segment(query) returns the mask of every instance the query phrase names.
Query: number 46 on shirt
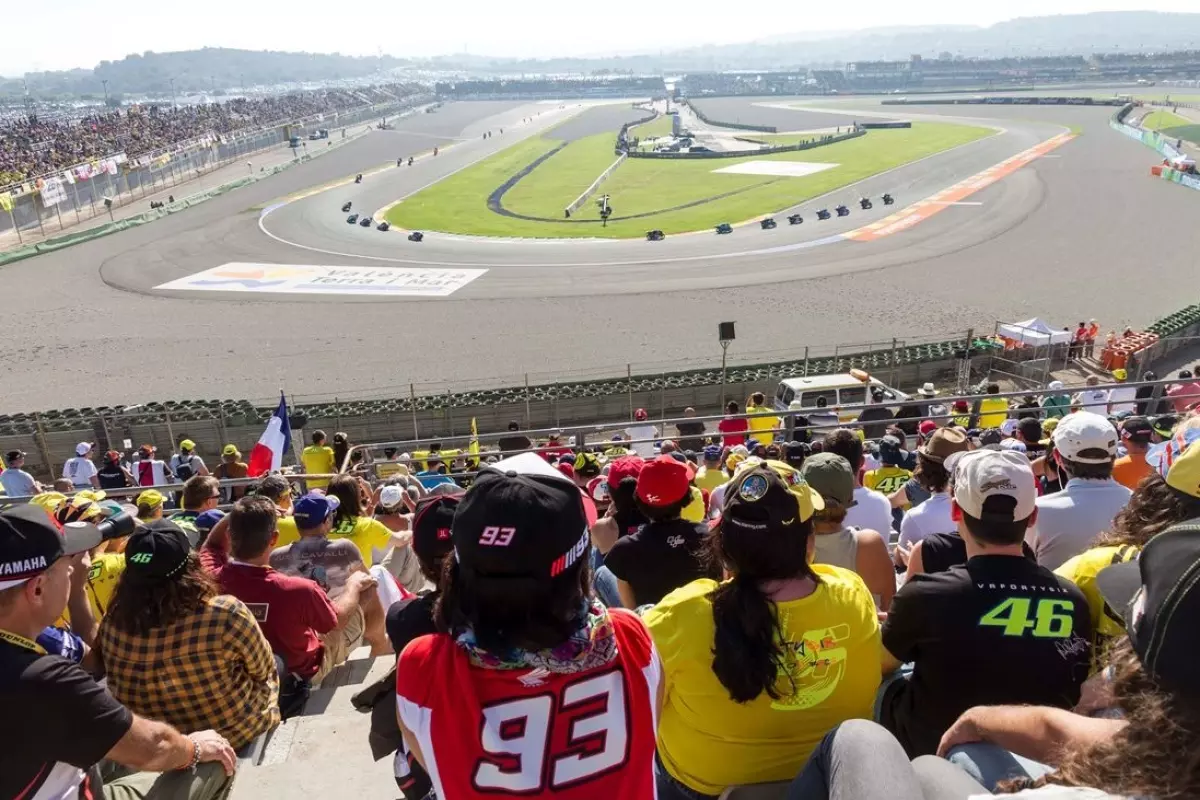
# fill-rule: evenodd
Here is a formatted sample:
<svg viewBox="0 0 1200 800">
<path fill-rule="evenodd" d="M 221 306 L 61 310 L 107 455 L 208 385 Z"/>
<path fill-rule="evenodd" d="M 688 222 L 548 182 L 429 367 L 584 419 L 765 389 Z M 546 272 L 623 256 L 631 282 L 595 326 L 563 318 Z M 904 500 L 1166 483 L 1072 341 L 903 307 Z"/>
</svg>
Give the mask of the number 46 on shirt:
<svg viewBox="0 0 1200 800">
<path fill-rule="evenodd" d="M 1005 636 L 1023 636 L 1028 632 L 1038 638 L 1067 638 L 1071 636 L 1074 624 L 1073 615 L 1075 603 L 1069 600 L 1049 599 L 1039 600 L 1034 608 L 1032 599 L 1011 597 L 996 606 L 981 617 L 979 625 L 1001 627 Z M 1032 608 L 1034 617 L 1029 616 Z"/>
</svg>

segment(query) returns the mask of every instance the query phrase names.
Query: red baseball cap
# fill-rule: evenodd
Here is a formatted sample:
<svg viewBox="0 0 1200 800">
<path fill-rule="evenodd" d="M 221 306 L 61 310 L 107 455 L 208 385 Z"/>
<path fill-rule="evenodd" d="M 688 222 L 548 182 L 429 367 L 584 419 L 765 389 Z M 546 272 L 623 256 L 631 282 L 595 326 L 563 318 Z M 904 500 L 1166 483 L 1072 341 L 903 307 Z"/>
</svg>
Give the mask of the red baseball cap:
<svg viewBox="0 0 1200 800">
<path fill-rule="evenodd" d="M 645 504 L 656 507 L 667 506 L 684 499 L 689 493 L 694 471 L 689 464 L 677 460 L 669 456 L 660 456 L 645 464 L 638 477 L 636 492 L 636 497 Z"/>
<path fill-rule="evenodd" d="M 928 435 L 937 429 L 937 423 L 932 420 L 924 420 L 919 424 L 918 428 L 920 435 Z"/>
<path fill-rule="evenodd" d="M 616 459 L 610 464 L 607 479 L 608 487 L 618 487 L 624 478 L 638 478 L 646 462 L 641 457 L 627 456 Z"/>
<path fill-rule="evenodd" d="M 648 419 L 648 414 L 646 410 L 640 408 L 635 411 L 634 418 L 637 421 L 644 421 Z"/>
</svg>

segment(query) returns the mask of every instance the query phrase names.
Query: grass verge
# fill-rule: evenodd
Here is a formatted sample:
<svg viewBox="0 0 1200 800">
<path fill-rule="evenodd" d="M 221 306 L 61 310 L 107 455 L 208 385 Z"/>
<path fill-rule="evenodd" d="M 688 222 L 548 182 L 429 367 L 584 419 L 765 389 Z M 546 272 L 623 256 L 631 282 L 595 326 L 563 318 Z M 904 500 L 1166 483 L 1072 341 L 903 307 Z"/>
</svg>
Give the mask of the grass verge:
<svg viewBox="0 0 1200 800">
<path fill-rule="evenodd" d="M 490 236 L 631 238 L 655 227 L 671 234 L 708 228 L 724 221 L 737 222 L 781 210 L 870 176 L 993 134 L 993 129 L 946 123 L 915 123 L 911 129 L 872 130 L 865 137 L 809 150 L 759 157 L 696 160 L 628 159 L 601 188 L 608 194 L 617 217 L 649 212 L 645 218 L 613 221 L 607 226 L 514 219 L 494 213 L 486 208 L 487 196 L 495 189 L 556 143 L 540 139 L 518 144 L 423 191 L 395 206 L 386 217 L 391 223 L 404 228 Z M 503 198 L 506 210 L 558 219 L 563 208 L 611 162 L 611 136 L 607 136 L 608 157 L 600 158 L 600 148 L 588 143 L 598 135 L 571 144 L 520 182 Z M 714 170 L 751 160 L 835 163 L 836 167 L 805 177 L 717 174 Z M 599 220 L 598 209 L 590 202 L 575 214 L 575 219 Z M 668 210 L 694 201 L 726 194 L 730 195 L 685 209 Z"/>
</svg>

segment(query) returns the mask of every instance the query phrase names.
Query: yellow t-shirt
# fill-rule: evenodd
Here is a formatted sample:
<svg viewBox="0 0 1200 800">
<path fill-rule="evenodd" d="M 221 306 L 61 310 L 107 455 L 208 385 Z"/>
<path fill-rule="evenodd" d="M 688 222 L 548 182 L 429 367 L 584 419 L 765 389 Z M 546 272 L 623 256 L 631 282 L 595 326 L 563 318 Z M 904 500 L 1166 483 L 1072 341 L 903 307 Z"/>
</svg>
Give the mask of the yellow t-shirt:
<svg viewBox="0 0 1200 800">
<path fill-rule="evenodd" d="M 878 469 L 865 472 L 863 479 L 863 484 L 865 488 L 877 491 L 889 496 L 905 485 L 912 476 L 912 472 L 903 468 L 892 466 L 883 466 Z"/>
<path fill-rule="evenodd" d="M 87 594 L 93 615 L 98 622 L 103 617 L 111 603 L 119 579 L 125 570 L 126 562 L 124 553 L 103 553 L 92 558 L 87 581 Z"/>
<path fill-rule="evenodd" d="M 728 481 L 729 477 L 718 467 L 710 469 L 706 466 L 702 466 L 698 469 L 693 482 L 694 486 L 706 491 L 710 492 L 718 486 Z"/>
<path fill-rule="evenodd" d="M 980 429 L 1000 428 L 1008 416 L 1008 402 L 1005 398 L 995 397 L 985 397 L 981 402 L 978 424 Z"/>
<path fill-rule="evenodd" d="M 275 547 L 281 547 L 298 541 L 299 537 L 298 529 L 294 518 L 290 516 L 279 518 L 277 523 L 278 539 Z"/>
<path fill-rule="evenodd" d="M 1135 559 L 1141 550 L 1134 545 L 1106 546 L 1093 548 L 1071 559 L 1055 570 L 1056 574 L 1073 582 L 1083 593 L 1088 603 L 1093 633 L 1093 654 L 1092 673 L 1104 666 L 1107 648 L 1117 639 L 1124 636 L 1126 632 L 1120 611 L 1112 609 L 1105 601 L 1096 584 L 1096 575 L 1107 567 Z"/>
<path fill-rule="evenodd" d="M 333 449 L 327 446 L 309 445 L 302 451 L 301 460 L 307 474 L 330 474 L 336 471 Z M 328 483 L 327 479 L 316 479 L 307 481 L 309 489 L 319 488 L 324 489 Z"/>
<path fill-rule="evenodd" d="M 854 718 L 870 719 L 880 681 L 881 636 L 873 598 L 860 577 L 847 569 L 821 564 L 812 566 L 822 582 L 811 596 L 777 604 L 780 622 L 794 660 L 776 685 L 784 696 L 776 702 L 765 693 L 744 705 L 734 702 L 711 669 L 714 631 L 710 593 L 718 584 L 710 579 L 697 580 L 669 594 L 644 616 L 663 664 L 667 692 L 658 731 L 658 752 L 669 774 L 695 791 L 716 796 L 731 785 L 794 779 L 824 735 L 842 721 Z"/>
<path fill-rule="evenodd" d="M 781 427 L 779 418 L 772 416 L 748 417 L 749 433 L 750 437 L 765 445 L 771 444 L 776 435 L 770 430 Z M 749 406 L 745 409 L 747 414 L 754 414 L 772 412 L 771 408 L 756 406 Z"/>
<path fill-rule="evenodd" d="M 382 523 L 373 518 L 360 516 L 346 520 L 335 526 L 329 535 L 330 539 L 344 538 L 352 541 L 360 552 L 365 566 L 370 567 L 381 562 L 392 546 L 390 530 Z M 278 533 L 277 548 L 296 542 L 300 538 L 295 519 L 290 517 L 280 517 L 277 525 Z"/>
</svg>

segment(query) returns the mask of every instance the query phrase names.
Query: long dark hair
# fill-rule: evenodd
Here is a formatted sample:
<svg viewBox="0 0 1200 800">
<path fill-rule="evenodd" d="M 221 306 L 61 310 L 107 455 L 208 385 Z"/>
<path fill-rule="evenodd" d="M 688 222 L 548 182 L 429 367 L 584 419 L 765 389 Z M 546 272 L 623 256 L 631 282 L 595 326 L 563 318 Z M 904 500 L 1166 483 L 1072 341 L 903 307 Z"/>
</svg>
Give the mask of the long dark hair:
<svg viewBox="0 0 1200 800">
<path fill-rule="evenodd" d="M 1159 685 L 1143 668 L 1127 639 L 1123 639 L 1113 650 L 1114 681 L 1113 688 L 1114 697 L 1128 724 L 1107 741 L 1065 750 L 1057 770 L 1036 783 L 1094 788 L 1113 795 L 1133 797 L 1153 797 L 1157 800 L 1181 800 L 1200 796 L 1200 712 L 1193 703 L 1182 700 Z"/>
<path fill-rule="evenodd" d="M 646 523 L 647 519 L 638 506 L 635 495 L 637 482 L 636 478 L 629 477 L 622 480 L 618 486 L 609 485 L 611 516 L 615 519 L 620 530 L 619 535 L 623 535 L 631 529 Z"/>
<path fill-rule="evenodd" d="M 1170 487 L 1159 473 L 1153 472 L 1141 481 L 1129 502 L 1116 516 L 1111 530 L 1100 534 L 1094 542 L 1094 546 L 1144 545 L 1153 537 L 1171 525 L 1200 515 L 1200 501 Z"/>
<path fill-rule="evenodd" d="M 103 621 L 128 634 L 147 637 L 153 630 L 171 625 L 203 608 L 211 599 L 219 594 L 218 586 L 201 565 L 197 555 L 193 553 L 188 556 L 187 564 L 177 577 L 149 584 L 124 578 L 118 582 Z"/>
<path fill-rule="evenodd" d="M 362 515 L 361 500 L 358 479 L 354 476 L 347 474 L 340 474 L 331 478 L 326 489 L 327 494 L 337 497 L 339 501 L 339 507 L 335 513 L 334 526 L 336 527 L 344 522 L 352 523 L 355 518 Z"/>
<path fill-rule="evenodd" d="M 518 576 L 486 576 L 462 567 L 454 557 L 445 558 L 440 584 L 441 593 L 435 605 L 434 621 L 440 631 L 456 636 L 468 629 L 472 630 L 477 643 L 488 652 L 500 654 L 514 648 L 538 650 L 556 647 L 566 641 L 578 628 L 585 600 L 591 593 L 590 556 L 585 556 L 560 575 L 547 579 Z"/>
<path fill-rule="evenodd" d="M 335 432 L 333 439 L 333 448 L 335 464 L 334 467 L 335 471 L 340 471 L 343 467 L 349 448 L 349 443 L 347 434 L 343 432 Z"/>
<path fill-rule="evenodd" d="M 812 534 L 812 519 L 799 524 L 796 532 L 784 535 L 770 526 L 751 527 L 722 523 L 711 532 L 707 540 L 707 555 L 713 566 L 720 566 L 732 573 L 732 579 L 719 584 L 710 594 L 715 629 L 712 666 L 713 672 L 735 702 L 747 703 L 765 693 L 777 700 L 786 694 L 775 687 L 781 674 L 789 674 L 785 660 L 784 638 L 775 604 L 762 587 L 762 582 L 807 577 L 820 581 L 808 562 L 808 544 Z"/>
</svg>

